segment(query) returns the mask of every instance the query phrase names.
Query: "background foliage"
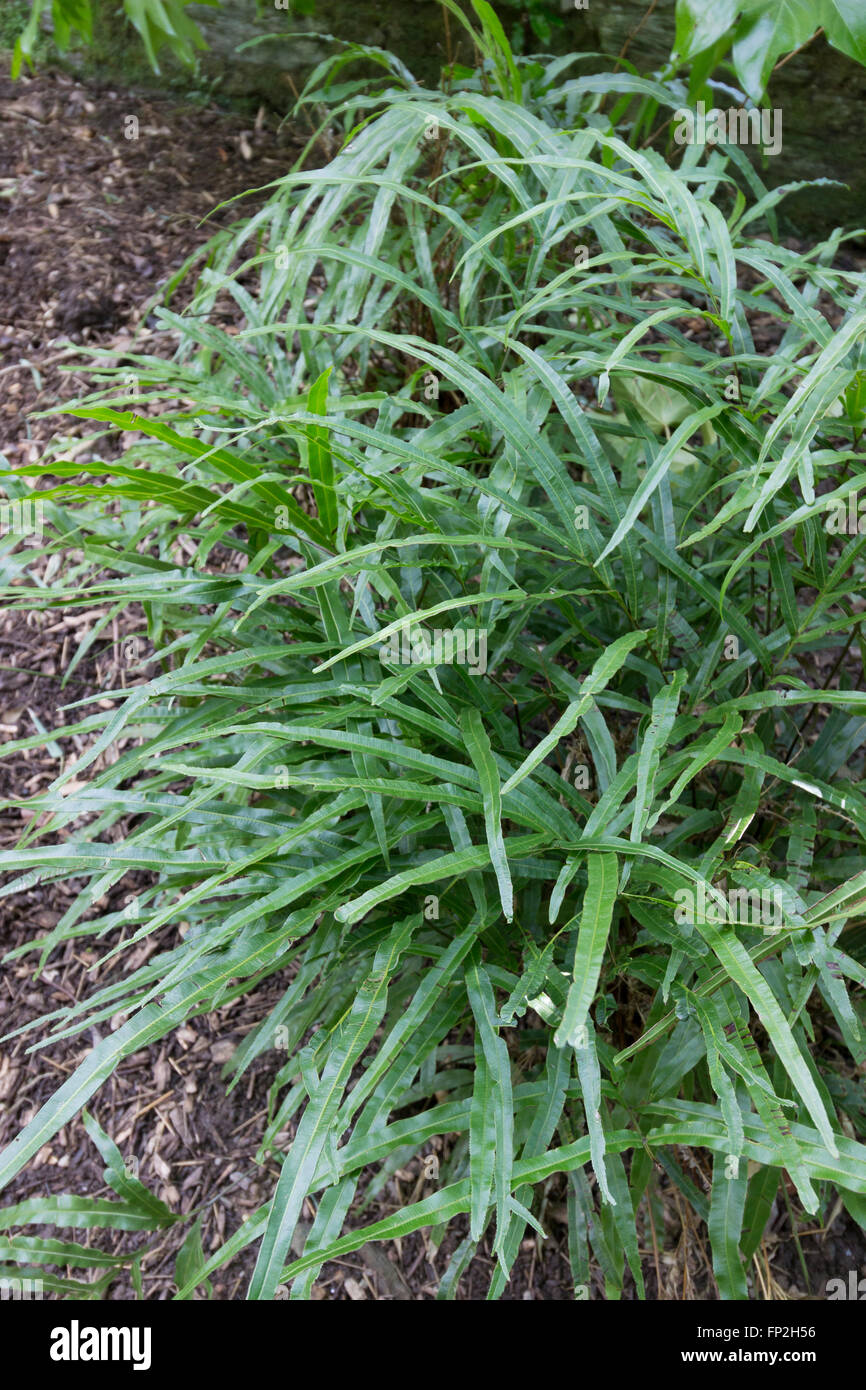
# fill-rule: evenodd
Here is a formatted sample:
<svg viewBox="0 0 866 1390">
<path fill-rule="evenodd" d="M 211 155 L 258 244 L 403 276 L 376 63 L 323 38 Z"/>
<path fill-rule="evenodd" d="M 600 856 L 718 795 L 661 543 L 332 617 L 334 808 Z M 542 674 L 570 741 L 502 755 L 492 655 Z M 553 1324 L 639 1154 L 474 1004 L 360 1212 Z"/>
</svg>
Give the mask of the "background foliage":
<svg viewBox="0 0 866 1390">
<path fill-rule="evenodd" d="M 717 0 L 676 0 L 676 35 L 670 70 L 672 74 L 688 64 L 693 89 L 722 64 L 729 69 L 746 94 L 757 102 L 763 96 L 776 61 L 807 44 L 822 30 L 831 45 L 861 65 L 866 65 L 866 13 L 858 0 Z M 158 51 L 165 46 L 187 66 L 205 42 L 194 19 L 187 13 L 191 0 L 122 0 L 122 11 L 138 33 L 152 67 L 158 72 Z M 13 70 L 17 75 L 23 61 L 31 61 L 42 15 L 51 14 L 55 42 L 62 53 L 76 34 L 89 43 L 93 38 L 94 0 L 31 0 L 27 22 L 16 41 Z M 545 0 L 499 0 L 500 20 L 511 28 L 511 44 L 523 48 L 528 34 L 542 46 L 549 44 L 554 31 L 564 27 L 561 9 Z M 285 7 L 297 15 L 314 13 L 316 0 L 287 0 Z M 252 25 L 265 0 L 250 0 Z M 222 0 L 195 0 L 200 4 L 218 7 Z"/>
</svg>

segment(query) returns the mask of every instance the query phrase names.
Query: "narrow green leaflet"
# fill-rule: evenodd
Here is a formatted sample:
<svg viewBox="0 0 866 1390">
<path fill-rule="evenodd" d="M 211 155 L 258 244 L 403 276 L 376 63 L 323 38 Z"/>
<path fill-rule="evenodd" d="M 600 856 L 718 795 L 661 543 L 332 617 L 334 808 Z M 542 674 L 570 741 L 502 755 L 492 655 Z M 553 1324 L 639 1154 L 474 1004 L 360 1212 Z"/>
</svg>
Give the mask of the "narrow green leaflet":
<svg viewBox="0 0 866 1390">
<path fill-rule="evenodd" d="M 837 1158 L 839 1150 L 826 1109 L 778 1002 L 746 950 L 733 931 L 725 931 L 708 922 L 700 922 L 699 928 L 730 978 L 749 998 L 768 1033 L 792 1082 L 813 1120 L 830 1154 Z"/>
<path fill-rule="evenodd" d="M 513 889 L 501 824 L 502 806 L 502 789 L 490 742 L 479 711 L 472 709 L 461 712 L 460 725 L 468 753 L 478 774 L 483 798 L 485 828 L 492 866 L 496 875 L 503 913 L 507 921 L 512 921 L 514 909 Z"/>
<path fill-rule="evenodd" d="M 594 1031 L 587 1028 L 586 1035 L 580 1039 L 582 1045 L 574 1047 L 587 1127 L 590 1141 L 590 1158 L 604 1201 L 612 1205 L 617 1205 L 608 1183 L 605 1162 L 607 1143 L 602 1120 L 601 1078 Z"/>
<path fill-rule="evenodd" d="M 748 1296 L 744 1267 L 739 1248 L 748 1184 L 746 1165 L 733 1166 L 728 1157 L 715 1153 L 713 1161 L 713 1183 L 708 1226 L 713 1258 L 713 1269 L 722 1300 L 746 1300 Z"/>
<path fill-rule="evenodd" d="M 580 718 L 593 705 L 593 696 L 605 687 L 624 663 L 629 653 L 645 639 L 646 632 L 642 630 L 626 634 L 614 641 L 597 661 L 582 686 L 580 697 L 571 703 L 552 729 L 536 746 L 519 767 L 507 780 L 502 789 L 503 795 L 513 789 L 539 765 L 566 735 L 572 732 Z"/>
<path fill-rule="evenodd" d="M 333 538 L 336 530 L 338 514 L 335 486 L 335 475 L 333 459 L 329 446 L 328 429 L 322 426 L 310 429 L 308 448 L 308 462 L 320 522 L 329 538 Z M 332 371 L 329 367 L 310 388 L 308 408 L 311 414 L 326 415 L 329 378 Z"/>
<path fill-rule="evenodd" d="M 597 988 L 618 890 L 618 861 L 615 854 L 590 853 L 587 857 L 587 886 L 579 919 L 572 981 L 562 1019 L 554 1039 L 556 1046 L 570 1046 L 580 1049 L 586 1046 L 586 1019 Z"/>
<path fill-rule="evenodd" d="M 477 1027 L 476 1058 L 476 1084 L 473 1090 L 473 1127 L 470 1131 L 473 1200 L 471 1235 L 477 1240 L 483 1232 L 491 1188 L 496 1194 L 497 1229 L 494 1250 L 501 1260 L 505 1258 L 505 1244 L 510 1222 L 513 1154 L 513 1109 L 510 1060 L 504 1039 L 497 1033 L 495 1000 L 489 978 L 476 957 L 469 965 L 466 974 L 468 996 Z"/>
<path fill-rule="evenodd" d="M 636 788 L 630 837 L 634 841 L 640 840 L 653 800 L 656 779 L 662 754 L 670 738 L 676 718 L 680 695 L 688 674 L 682 667 L 654 698 L 650 726 L 642 742 L 638 762 Z"/>
</svg>

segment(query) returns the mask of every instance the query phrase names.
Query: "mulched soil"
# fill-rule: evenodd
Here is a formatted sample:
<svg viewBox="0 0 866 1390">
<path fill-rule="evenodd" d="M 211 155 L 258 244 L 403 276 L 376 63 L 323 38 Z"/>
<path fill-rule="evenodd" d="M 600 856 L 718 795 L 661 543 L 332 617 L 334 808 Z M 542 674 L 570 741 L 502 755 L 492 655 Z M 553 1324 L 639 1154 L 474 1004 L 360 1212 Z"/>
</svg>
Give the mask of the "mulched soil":
<svg viewBox="0 0 866 1390">
<path fill-rule="evenodd" d="M 210 234 L 257 205 L 254 197 L 225 208 L 216 205 L 286 174 L 305 143 L 301 135 L 260 111 L 254 121 L 208 107 L 183 106 L 153 96 L 90 87 L 63 74 L 48 73 L 14 83 L 0 76 L 0 351 L 4 404 L 0 410 L 4 453 L 13 467 L 39 458 L 41 442 L 57 431 L 57 422 L 27 420 L 27 411 L 45 409 L 78 393 L 85 379 L 59 371 L 77 356 L 75 344 L 110 346 L 121 356 L 137 328 L 143 351 L 157 351 L 147 324 L 147 306 L 152 293 Z"/>
<path fill-rule="evenodd" d="M 149 298 L 213 230 L 238 216 L 238 204 L 212 213 L 217 203 L 287 172 L 307 136 L 260 112 L 256 120 L 208 107 L 181 106 L 169 99 L 99 88 L 50 71 L 14 84 L 0 76 L 0 448 L 13 467 L 37 460 L 59 422 L 31 416 L 86 390 L 86 376 L 62 371 L 88 343 L 122 356 L 136 333 L 144 352 L 171 348 L 149 324 Z M 91 1110 L 144 1180 L 177 1212 L 204 1209 L 203 1244 L 209 1254 L 272 1193 L 278 1170 L 273 1159 L 254 1164 L 276 1063 L 265 1053 L 228 1093 L 222 1068 L 245 1033 L 267 1014 L 287 984 L 287 974 L 129 1058 L 93 1099 Z M 104 610 L 0 615 L 0 737 L 17 738 L 68 722 L 60 707 L 131 682 L 128 646 L 145 624 L 134 606 L 101 632 L 65 681 L 69 661 Z M 429 1300 L 466 1224 L 456 1220 L 437 1252 L 423 1231 L 388 1247 L 374 1245 L 325 1268 L 312 1293 L 317 1299 Z M 76 940 L 61 945 L 38 976 L 32 949 L 12 957 L 0 978 L 0 1032 L 17 1028 L 110 982 L 122 968 Z M 9 1141 L 99 1041 L 122 1022 L 116 1017 L 35 1054 L 26 1050 L 45 1030 L 13 1037 L 0 1050 L 0 1146 Z M 841 1212 L 826 1231 L 802 1239 L 812 1287 L 806 1290 L 785 1204 L 780 1204 L 765 1243 L 765 1275 L 756 1297 L 822 1297 L 825 1280 L 866 1262 L 862 1233 Z M 664 1230 L 645 1231 L 647 1296 L 706 1300 L 716 1298 L 706 1237 L 672 1189 L 662 1186 Z M 568 1260 L 565 1179 L 557 1175 L 545 1185 L 542 1221 L 549 1239 L 524 1241 L 506 1299 L 573 1300 Z M 106 1197 L 102 1162 L 77 1119 L 45 1146 L 3 1195 L 4 1204 L 66 1190 Z M 77 895 L 74 883 L 61 881 L 0 899 L 0 951 L 29 946 L 55 927 Z M 58 773 L 60 763 L 45 749 L 0 761 L 0 849 L 13 848 L 34 812 L 7 803 L 43 791 Z M 94 1232 L 91 1243 L 117 1253 L 146 1248 L 141 1277 L 145 1299 L 170 1299 L 183 1228 L 149 1237 Z M 429 1190 L 418 1158 L 397 1173 L 351 1224 L 365 1226 Z M 253 1260 L 248 1251 L 212 1280 L 217 1300 L 243 1299 Z M 459 1284 L 458 1299 L 483 1299 L 495 1264 L 489 1251 L 477 1257 Z M 177 944 L 178 926 L 157 932 L 122 961 L 124 971 Z M 91 913 L 120 909 L 144 882 L 129 874 Z M 118 1301 L 135 1297 L 128 1268 L 120 1268 L 107 1296 Z M 64 436 L 86 435 L 92 427 L 65 417 Z M 63 739 L 66 760 L 83 750 L 82 740 Z M 125 119 L 138 118 L 138 140 L 125 139 Z M 592 1269 L 592 1297 L 604 1297 L 600 1272 Z"/>
</svg>

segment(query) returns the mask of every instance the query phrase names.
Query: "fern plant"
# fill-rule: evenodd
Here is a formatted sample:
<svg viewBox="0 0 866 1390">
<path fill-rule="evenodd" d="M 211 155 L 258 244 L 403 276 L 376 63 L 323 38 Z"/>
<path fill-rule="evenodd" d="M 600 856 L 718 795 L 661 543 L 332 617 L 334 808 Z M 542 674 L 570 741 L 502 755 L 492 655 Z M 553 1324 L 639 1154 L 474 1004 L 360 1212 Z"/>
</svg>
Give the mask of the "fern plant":
<svg viewBox="0 0 866 1390">
<path fill-rule="evenodd" d="M 833 533 L 827 515 L 863 487 L 864 280 L 832 266 L 843 236 L 801 253 L 767 239 L 783 189 L 768 195 L 737 151 L 690 147 L 676 171 L 655 151 L 633 149 L 556 62 L 514 60 L 492 9 L 476 0 L 481 70 L 429 91 L 385 55 L 387 91 L 344 88 L 330 117 L 346 138 L 326 168 L 296 169 L 273 185 L 266 206 L 216 237 L 168 290 L 159 321 L 178 335 L 174 361 L 133 352 L 117 367 L 92 356 L 95 394 L 62 410 L 134 438 L 117 459 L 56 456 L 3 476 L 10 497 L 40 478 L 53 551 L 76 550 L 42 582 L 7 544 L 8 601 L 22 608 L 143 608 L 153 654 L 132 688 L 92 692 L 113 708 L 75 708 L 61 727 L 5 745 L 7 754 L 78 736 L 87 746 L 28 807 L 40 813 L 5 860 L 10 891 L 74 875 L 80 896 L 52 931 L 19 951 L 44 964 L 59 945 L 85 936 L 111 959 L 180 920 L 189 928 L 125 976 L 48 1017 L 50 1042 L 122 1013 L 127 1021 L 99 1043 L 0 1157 L 6 1185 L 132 1053 L 290 968 L 281 1000 L 244 1039 L 226 1071 L 235 1086 L 257 1057 L 273 1060 L 272 1101 L 261 1150 L 282 1164 L 274 1195 L 209 1258 L 189 1261 L 180 1298 L 256 1242 L 250 1299 L 306 1298 L 326 1260 L 424 1228 L 433 1252 L 457 1225 L 438 1296 L 452 1299 L 482 1239 L 492 1239 L 491 1299 L 501 1296 L 527 1229 L 543 1234 L 545 1182 L 564 1174 L 574 1291 L 647 1291 L 641 1249 L 661 1186 L 674 1187 L 708 1230 L 721 1297 L 748 1298 L 750 1268 L 776 1197 L 789 1191 L 813 1214 L 840 1198 L 855 1222 L 866 1221 L 866 1148 L 855 1135 L 862 1112 L 862 1018 L 866 704 L 859 588 L 866 536 Z M 428 1180 L 409 1203 L 372 1224 L 363 1215 L 395 1171 L 422 1160 Z M 134 869 L 150 876 L 126 909 L 96 905 Z M 316 1212 L 299 1257 L 291 1245 L 306 1200 Z M 230 295 L 246 326 L 229 333 L 216 306 Z M 757 315 L 777 328 L 771 353 L 755 348 Z M 323 66 L 303 100 L 327 101 L 331 68 Z M 170 306 L 181 278 L 196 284 L 183 313 Z M 818 1046 L 825 1027 L 844 1043 L 844 1059 Z"/>
</svg>

